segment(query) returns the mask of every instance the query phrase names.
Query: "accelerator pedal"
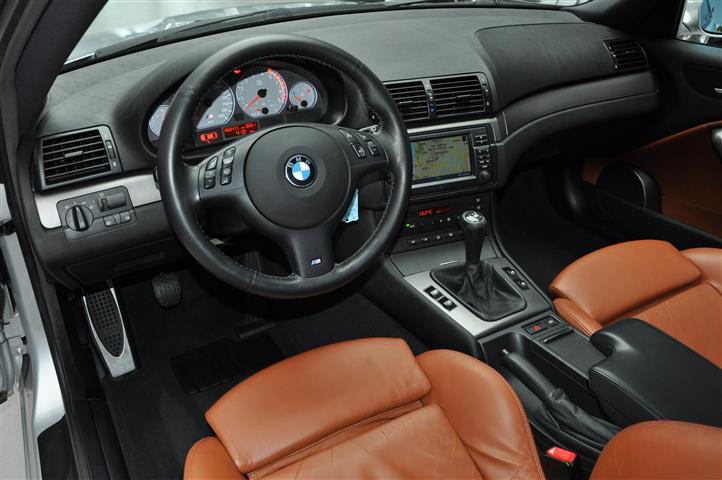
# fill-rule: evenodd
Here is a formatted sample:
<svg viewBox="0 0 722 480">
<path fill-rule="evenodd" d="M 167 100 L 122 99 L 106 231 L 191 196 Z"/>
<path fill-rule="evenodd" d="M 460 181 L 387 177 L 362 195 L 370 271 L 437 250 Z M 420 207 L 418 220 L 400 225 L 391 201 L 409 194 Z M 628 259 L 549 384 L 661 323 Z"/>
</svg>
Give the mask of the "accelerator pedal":
<svg viewBox="0 0 722 480">
<path fill-rule="evenodd" d="M 179 278 L 177 274 L 173 272 L 169 273 L 163 273 L 156 276 L 152 279 L 152 286 L 156 299 L 161 306 L 162 307 L 167 309 L 177 306 L 182 301 L 182 286 Z"/>
<path fill-rule="evenodd" d="M 135 364 L 114 288 L 107 288 L 87 294 L 82 297 L 84 309 L 96 348 L 99 352 L 108 371 L 114 378 L 135 371 Z"/>
</svg>

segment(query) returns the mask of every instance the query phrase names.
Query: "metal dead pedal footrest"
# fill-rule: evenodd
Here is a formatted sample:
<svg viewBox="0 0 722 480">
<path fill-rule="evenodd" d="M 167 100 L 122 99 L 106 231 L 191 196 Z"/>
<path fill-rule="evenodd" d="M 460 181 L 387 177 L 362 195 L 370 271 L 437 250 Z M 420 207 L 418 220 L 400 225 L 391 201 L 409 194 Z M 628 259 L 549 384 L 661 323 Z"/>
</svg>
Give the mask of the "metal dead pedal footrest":
<svg viewBox="0 0 722 480">
<path fill-rule="evenodd" d="M 87 294 L 82 297 L 85 314 L 96 346 L 111 376 L 115 378 L 135 370 L 135 364 L 115 292 L 114 288 L 110 288 Z"/>
</svg>

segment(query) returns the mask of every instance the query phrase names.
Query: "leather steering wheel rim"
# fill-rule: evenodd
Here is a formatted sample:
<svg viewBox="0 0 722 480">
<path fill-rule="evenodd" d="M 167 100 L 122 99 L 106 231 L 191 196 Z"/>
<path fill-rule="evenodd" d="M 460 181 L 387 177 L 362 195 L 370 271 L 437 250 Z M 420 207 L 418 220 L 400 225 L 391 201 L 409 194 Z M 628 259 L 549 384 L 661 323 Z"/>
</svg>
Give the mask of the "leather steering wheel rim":
<svg viewBox="0 0 722 480">
<path fill-rule="evenodd" d="M 348 53 L 328 43 L 308 37 L 295 35 L 266 35 L 242 40 L 223 49 L 208 58 L 191 73 L 179 88 L 165 117 L 158 150 L 158 177 L 160 190 L 168 220 L 181 243 L 201 265 L 221 280 L 241 290 L 271 298 L 303 298 L 326 293 L 349 283 L 379 260 L 396 237 L 405 217 L 411 185 L 411 159 L 408 137 L 401 114 L 380 80 L 360 61 Z M 391 174 L 388 202 L 375 231 L 356 253 L 342 262 L 334 263 L 329 272 L 316 276 L 303 276 L 296 273 L 284 277 L 268 275 L 249 268 L 235 261 L 213 244 L 197 218 L 204 191 L 192 178 L 198 171 L 188 174 L 189 167 L 182 159 L 181 155 L 187 140 L 193 133 L 193 112 L 203 96 L 217 80 L 234 69 L 265 60 L 282 59 L 297 58 L 321 64 L 335 71 L 355 85 L 369 110 L 375 113 L 380 122 L 378 131 L 369 136 L 379 146 L 386 160 L 385 170 Z M 221 150 L 237 144 L 239 149 L 252 148 L 253 139 L 243 139 L 229 145 L 224 145 Z M 317 125 L 320 134 L 337 128 Z M 240 190 L 247 196 L 245 185 Z M 265 220 L 254 222 L 260 226 Z M 244 205 L 253 204 L 246 199 Z M 295 233 L 291 228 L 284 232 Z M 235 176 L 245 174 L 245 170 Z M 264 130 L 257 137 L 262 137 Z"/>
</svg>

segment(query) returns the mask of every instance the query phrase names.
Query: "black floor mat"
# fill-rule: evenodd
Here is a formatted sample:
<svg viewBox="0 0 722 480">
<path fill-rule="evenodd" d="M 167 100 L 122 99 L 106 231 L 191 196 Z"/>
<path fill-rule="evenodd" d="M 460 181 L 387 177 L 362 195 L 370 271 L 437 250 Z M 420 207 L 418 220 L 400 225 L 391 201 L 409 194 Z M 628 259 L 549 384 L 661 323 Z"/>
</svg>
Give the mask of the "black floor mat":
<svg viewBox="0 0 722 480">
<path fill-rule="evenodd" d="M 263 334 L 241 341 L 235 341 L 228 339 L 219 340 L 175 357 L 170 360 L 171 367 L 185 394 L 190 395 L 202 392 L 235 380 L 236 383 L 254 373 L 283 359 L 283 354 L 268 334 Z"/>
<path fill-rule="evenodd" d="M 273 362 L 329 343 L 366 337 L 395 337 L 405 339 L 416 355 L 426 349 L 420 341 L 363 297 L 347 292 L 301 302 L 273 302 L 242 294 L 220 283 L 202 271 L 180 270 L 179 275 L 183 285 L 183 302 L 175 308 L 162 309 L 155 299 L 150 280 L 115 286 L 122 305 L 138 368 L 136 372 L 118 379 L 104 378 L 102 385 L 131 478 L 136 479 L 181 479 L 186 454 L 192 445 L 202 437 L 213 434 L 204 417 L 205 412 L 219 397 L 245 377 Z M 178 369 L 194 369 L 197 373 L 209 375 L 214 362 L 229 362 L 231 356 L 240 362 L 236 373 L 204 380 L 194 380 L 183 387 L 177 376 Z M 274 326 L 241 342 L 238 331 L 249 331 L 260 323 Z M 207 352 L 207 345 L 219 347 L 220 354 Z M 223 381 L 231 375 L 238 375 L 235 380 Z M 184 390 L 198 390 L 189 396 Z M 192 362 L 190 354 L 198 355 Z"/>
<path fill-rule="evenodd" d="M 496 226 L 497 232 L 509 254 L 519 265 L 545 291 L 559 272 L 566 266 L 575 260 L 593 251 L 608 245 L 611 241 L 575 223 L 559 213 L 553 204 L 548 192 L 542 166 L 520 172 L 515 172 L 501 196 L 497 205 Z"/>
</svg>

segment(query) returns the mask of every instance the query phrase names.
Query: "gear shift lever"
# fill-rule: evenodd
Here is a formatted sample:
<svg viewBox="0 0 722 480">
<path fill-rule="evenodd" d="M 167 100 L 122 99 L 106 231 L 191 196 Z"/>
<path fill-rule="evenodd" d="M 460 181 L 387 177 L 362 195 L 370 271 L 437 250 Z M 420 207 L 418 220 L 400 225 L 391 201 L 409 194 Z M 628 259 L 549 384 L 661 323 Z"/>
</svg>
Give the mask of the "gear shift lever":
<svg viewBox="0 0 722 480">
<path fill-rule="evenodd" d="M 466 211 L 460 215 L 459 221 L 464 234 L 466 257 L 466 261 L 463 265 L 459 262 L 431 272 L 432 278 L 449 292 L 452 296 L 485 321 L 496 321 L 521 310 L 526 306 L 525 300 L 504 276 L 497 271 L 492 262 L 480 259 L 488 230 L 488 223 L 486 219 L 481 213 L 474 211 Z"/>
<path fill-rule="evenodd" d="M 485 217 L 481 214 L 472 210 L 463 212 L 459 219 L 463 231 L 466 251 L 466 262 L 467 268 L 473 265 L 478 265 L 480 262 L 480 258 L 487 235 L 488 223 Z"/>
</svg>

